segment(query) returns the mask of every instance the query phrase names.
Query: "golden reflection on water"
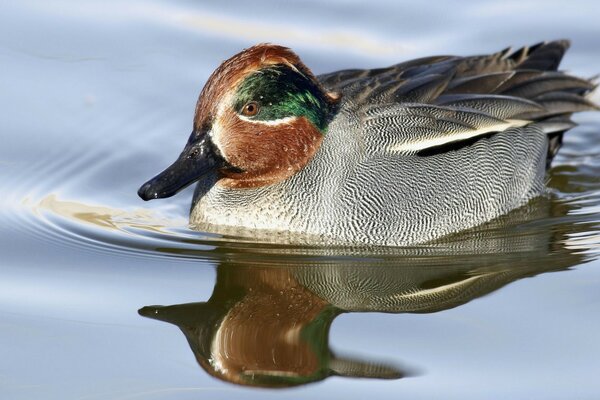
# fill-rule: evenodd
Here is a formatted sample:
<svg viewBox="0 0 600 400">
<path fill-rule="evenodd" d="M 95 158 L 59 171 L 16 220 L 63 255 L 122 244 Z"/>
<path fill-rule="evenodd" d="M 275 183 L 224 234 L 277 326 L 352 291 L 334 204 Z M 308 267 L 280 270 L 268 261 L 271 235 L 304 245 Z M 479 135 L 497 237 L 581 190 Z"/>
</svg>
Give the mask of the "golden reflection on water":
<svg viewBox="0 0 600 400">
<path fill-rule="evenodd" d="M 147 230 L 160 233 L 165 232 L 165 228 L 185 226 L 187 224 L 187 220 L 183 218 L 175 219 L 164 218 L 149 210 L 137 208 L 130 211 L 98 205 L 91 205 L 80 202 L 61 200 L 54 194 L 50 194 L 31 206 L 32 212 L 48 211 L 62 217 L 83 223 L 93 225 L 98 227 L 121 231 L 125 231 L 129 227 L 142 227 Z"/>
<path fill-rule="evenodd" d="M 208 32 L 233 38 L 243 37 L 254 42 L 267 42 L 287 43 L 291 42 L 300 43 L 313 43 L 320 46 L 335 49 L 348 49 L 363 54 L 368 54 L 382 56 L 395 56 L 406 53 L 407 44 L 402 44 L 398 41 L 373 37 L 367 33 L 361 33 L 351 30 L 343 31 L 339 30 L 333 31 L 324 30 L 320 28 L 313 30 L 300 29 L 287 25 L 255 20 L 234 18 L 221 15 L 201 12 L 181 14 L 176 17 L 183 25 L 202 32 Z"/>
<path fill-rule="evenodd" d="M 85 15 L 106 20 L 128 16 L 160 24 L 186 28 L 199 33 L 237 40 L 243 37 L 246 42 L 301 43 L 310 43 L 312 47 L 332 49 L 338 52 L 345 50 L 355 52 L 359 54 L 384 57 L 398 57 L 417 47 L 419 43 L 374 34 L 366 30 L 361 31 L 353 27 L 346 29 L 338 27 L 333 28 L 326 25 L 315 25 L 309 30 L 304 26 L 262 17 L 258 18 L 249 14 L 239 16 L 190 7 L 183 8 L 175 4 L 142 2 L 138 4 L 132 3 L 122 5 L 117 12 L 106 7 L 89 4 L 79 6 L 75 4 L 66 9 L 60 9 L 61 15 L 70 15 L 80 18 Z M 45 11 L 51 14 L 57 12 L 57 7 L 46 7 Z"/>
</svg>

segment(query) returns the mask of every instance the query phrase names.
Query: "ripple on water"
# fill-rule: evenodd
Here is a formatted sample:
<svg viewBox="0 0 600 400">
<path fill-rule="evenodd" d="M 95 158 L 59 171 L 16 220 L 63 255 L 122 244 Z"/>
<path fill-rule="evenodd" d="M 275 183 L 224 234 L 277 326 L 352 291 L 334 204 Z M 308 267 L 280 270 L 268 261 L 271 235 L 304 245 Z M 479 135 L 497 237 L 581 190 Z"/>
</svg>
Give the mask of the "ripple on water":
<svg viewBox="0 0 600 400">
<path fill-rule="evenodd" d="M 219 11 L 136 1 L 126 8 L 107 2 L 82 6 L 22 6 L 0 25 L 7 33 L 0 55 L 7 59 L 3 125 L 6 133 L 0 153 L 0 230 L 11 261 L 3 285 L 4 336 L 10 367 L 0 381 L 15 380 L 19 397 L 32 387 L 47 398 L 80 397 L 104 391 L 113 375 L 131 396 L 146 373 L 151 387 L 159 387 L 174 377 L 175 386 L 182 382 L 190 364 L 166 338 L 153 324 L 142 325 L 134 311 L 146 304 L 192 302 L 187 304 L 142 307 L 140 314 L 175 323 L 183 329 L 214 329 L 216 319 L 202 318 L 205 312 L 224 321 L 209 339 L 259 339 L 249 349 L 261 348 L 265 353 L 238 353 L 270 361 L 277 345 L 304 342 L 298 326 L 311 326 L 305 333 L 327 336 L 333 316 L 318 311 L 412 313 L 437 312 L 464 304 L 526 277 L 582 265 L 600 256 L 600 112 L 575 115 L 580 126 L 568 132 L 548 177 L 549 194 L 485 225 L 424 245 L 407 248 L 331 247 L 270 243 L 254 238 L 216 235 L 192 230 L 188 225 L 189 190 L 165 201 L 144 203 L 135 194 L 140 184 L 174 160 L 186 139 L 198 91 L 219 60 L 250 44 L 247 35 L 236 35 L 240 28 L 253 31 L 255 41 L 288 41 L 318 73 L 359 65 L 376 67 L 405 59 L 445 52 L 472 54 L 512 43 L 516 46 L 554 35 L 559 21 L 562 29 L 572 24 L 573 47 L 565 60 L 565 68 L 580 73 L 597 73 L 596 39 L 581 28 L 597 17 L 562 9 L 550 25 L 545 8 L 534 2 L 523 7 L 540 15 L 532 22 L 531 13 L 504 6 L 485 14 L 490 5 L 462 8 L 441 3 L 431 11 L 391 1 L 384 16 L 377 7 L 345 4 L 342 13 L 352 29 L 327 24 L 340 15 L 340 6 L 319 5 L 319 14 L 299 2 L 295 9 L 270 7 L 272 14 L 248 15 L 232 4 Z M 393 360 L 401 357 L 434 371 L 420 388 L 443 388 L 448 396 L 459 386 L 489 394 L 509 381 L 506 391 L 543 390 L 570 391 L 575 387 L 593 392 L 595 312 L 595 263 L 574 274 L 552 274 L 458 312 L 418 319 L 408 315 L 375 323 L 382 315 L 358 316 L 337 322 L 332 338 L 334 355 L 342 356 L 344 347 L 367 354 L 372 343 Z M 287 16 L 299 14 L 325 28 L 299 34 Z M 318 386 L 320 393 L 362 398 L 361 386 L 353 385 L 349 396 L 338 386 Z M 191 370 L 190 382 L 198 382 L 202 390 L 223 390 Z M 372 363 L 369 370 L 397 377 L 398 372 Z M 204 361 L 203 347 L 189 343 L 199 363 Z M 521 27 L 507 33 L 505 21 L 521 20 Z M 171 389 L 155 394 L 140 391 L 139 397 L 160 397 Z M 369 385 L 365 393 L 387 389 Z M 331 367 L 343 371 L 339 357 Z M 324 318 L 303 318 L 307 311 Z M 289 28 L 260 30 L 265 25 Z M 454 21 L 450 26 L 441 17 L 447 15 Z M 54 397 L 48 383 L 57 384 Z M 319 348 L 328 357 L 329 346 Z"/>
<path fill-rule="evenodd" d="M 293 261 L 294 256 L 305 260 L 315 258 L 327 264 L 331 258 L 346 258 L 368 262 L 384 259 L 391 264 L 405 258 L 448 263 L 454 258 L 479 256 L 480 260 L 528 253 L 532 256 L 542 248 L 553 254 L 556 246 L 596 255 L 600 241 L 598 237 L 600 208 L 600 146 L 596 140 L 600 126 L 595 120 L 595 114 L 585 114 L 579 127 L 570 131 L 565 137 L 565 143 L 548 174 L 549 197 L 534 200 L 524 207 L 485 225 L 424 245 L 407 248 L 380 248 L 321 247 L 314 245 L 291 245 L 284 243 L 268 243 L 278 236 L 265 234 L 262 239 L 218 235 L 190 230 L 187 219 L 188 194 L 161 202 L 141 203 L 134 193 L 140 182 L 122 171 L 137 170 L 151 163 L 169 164 L 170 155 L 162 152 L 148 154 L 146 143 L 139 143 L 132 139 L 140 129 L 146 129 L 158 120 L 154 117 L 133 124 L 135 132 L 124 132 L 122 142 L 127 146 L 119 146 L 114 141 L 96 143 L 89 135 L 78 139 L 77 147 L 64 142 L 27 164 L 25 168 L 11 168 L 16 173 L 4 183 L 8 195 L 0 215 L 6 225 L 25 231 L 27 235 L 59 245 L 74 246 L 96 252 L 109 252 L 135 257 L 165 257 L 181 260 L 215 259 L 230 255 L 268 262 L 267 256 L 275 256 L 278 262 Z"/>
<path fill-rule="evenodd" d="M 483 226 L 459 233 L 430 244 L 405 248 L 375 247 L 333 247 L 305 246 L 260 242 L 242 237 L 229 237 L 189 230 L 186 216 L 166 216 L 157 211 L 140 208 L 121 209 L 61 199 L 54 193 L 35 201 L 26 199 L 21 205 L 29 212 L 14 213 L 21 219 L 17 225 L 31 235 L 57 245 L 76 246 L 90 251 L 115 253 L 136 257 L 161 257 L 195 261 L 221 258 L 224 254 L 253 261 L 274 262 L 314 261 L 326 263 L 339 260 L 389 264 L 402 263 L 409 259 L 411 263 L 449 263 L 466 262 L 479 263 L 490 259 L 524 257 L 534 260 L 541 254 L 558 257 L 565 254 L 587 252 L 592 255 L 597 253 L 599 246 L 597 214 L 581 203 L 581 199 L 567 200 L 540 198 L 533 201 L 526 206 Z"/>
</svg>

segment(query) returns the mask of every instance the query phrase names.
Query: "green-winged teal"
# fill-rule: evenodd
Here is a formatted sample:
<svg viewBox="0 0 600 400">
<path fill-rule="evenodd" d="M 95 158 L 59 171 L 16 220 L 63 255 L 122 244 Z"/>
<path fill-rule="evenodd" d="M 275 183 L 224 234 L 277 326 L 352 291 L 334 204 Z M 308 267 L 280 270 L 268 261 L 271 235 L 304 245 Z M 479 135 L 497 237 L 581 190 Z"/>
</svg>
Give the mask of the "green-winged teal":
<svg viewBox="0 0 600 400">
<path fill-rule="evenodd" d="M 145 200 L 170 196 L 198 180 L 189 222 L 200 229 L 249 235 L 283 233 L 292 238 L 331 244 L 407 245 L 424 242 L 494 219 L 544 193 L 544 178 L 547 167 L 560 146 L 563 133 L 575 125 L 570 119 L 571 113 L 598 108 L 585 98 L 595 84 L 556 70 L 569 44 L 566 40 L 541 43 L 512 52 L 508 49 L 490 55 L 466 57 L 436 56 L 404 62 L 387 68 L 346 70 L 315 76 L 290 49 L 264 43 L 245 50 L 222 63 L 210 77 L 198 100 L 192 134 L 176 162 L 140 188 L 139 195 Z"/>
</svg>

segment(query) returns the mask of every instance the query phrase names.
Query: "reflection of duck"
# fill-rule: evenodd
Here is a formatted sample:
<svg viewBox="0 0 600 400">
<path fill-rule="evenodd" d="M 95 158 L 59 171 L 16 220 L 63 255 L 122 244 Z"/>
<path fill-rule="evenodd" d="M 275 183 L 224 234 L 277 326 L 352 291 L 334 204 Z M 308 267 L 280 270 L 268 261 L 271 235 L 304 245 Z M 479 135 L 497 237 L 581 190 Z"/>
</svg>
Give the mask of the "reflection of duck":
<svg viewBox="0 0 600 400">
<path fill-rule="evenodd" d="M 331 375 L 383 378 L 399 378 L 403 373 L 393 367 L 337 357 L 328 349 L 328 336 L 331 322 L 341 311 L 299 284 L 290 269 L 278 268 L 231 265 L 219 267 L 217 282 L 213 295 L 208 302 L 177 305 L 164 307 L 152 306 L 142 308 L 139 314 L 175 324 L 183 331 L 200 365 L 211 374 L 222 379 L 240 384 L 260 386 L 290 386 L 321 380 Z"/>
<path fill-rule="evenodd" d="M 556 71 L 569 42 L 555 41 L 524 48 L 512 53 L 508 49 L 491 55 L 470 57 L 429 57 L 373 70 L 348 70 L 315 77 L 291 50 L 275 45 L 256 45 L 228 59 L 211 75 L 198 100 L 193 131 L 180 157 L 165 171 L 142 186 L 138 193 L 145 200 L 170 196 L 192 182 L 199 181 L 190 219 L 199 229 L 222 232 L 232 228 L 245 233 L 263 230 L 293 232 L 320 243 L 388 245 L 406 245 L 424 242 L 483 223 L 520 206 L 543 192 L 546 167 L 560 146 L 562 133 L 572 127 L 571 113 L 597 108 L 584 97 L 594 87 L 593 83 Z"/>
<path fill-rule="evenodd" d="M 404 372 L 389 366 L 337 357 L 329 350 L 328 335 L 333 318 L 344 312 L 428 313 L 440 311 L 466 303 L 519 279 L 546 272 L 564 269 L 584 261 L 583 256 L 567 248 L 567 234 L 578 228 L 570 223 L 548 229 L 532 230 L 526 235 L 500 235 L 496 231 L 493 239 L 485 240 L 487 230 L 471 231 L 472 242 L 461 240 L 463 249 L 431 248 L 424 252 L 418 249 L 391 257 L 376 255 L 366 263 L 355 258 L 320 261 L 296 261 L 263 254 L 263 265 L 242 260 L 247 254 L 226 254 L 239 259 L 221 263 L 217 268 L 217 280 L 213 294 L 207 302 L 165 306 L 148 306 L 140 310 L 141 315 L 175 324 L 183 331 L 200 365 L 213 376 L 238 384 L 277 387 L 297 385 L 324 379 L 331 375 L 382 378 L 399 378 Z M 564 213 L 565 209 L 555 210 L 550 202 L 545 201 L 511 214 L 514 219 L 526 223 L 535 223 L 542 213 Z M 281 264 L 275 266 L 264 265 L 265 260 Z"/>
</svg>

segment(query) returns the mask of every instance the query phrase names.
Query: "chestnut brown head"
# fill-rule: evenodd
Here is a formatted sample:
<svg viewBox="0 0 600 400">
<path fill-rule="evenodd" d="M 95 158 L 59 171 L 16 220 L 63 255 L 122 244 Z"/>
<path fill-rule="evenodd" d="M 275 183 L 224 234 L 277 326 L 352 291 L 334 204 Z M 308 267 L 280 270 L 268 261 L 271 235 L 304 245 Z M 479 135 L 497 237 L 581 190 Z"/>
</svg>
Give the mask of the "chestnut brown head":
<svg viewBox="0 0 600 400">
<path fill-rule="evenodd" d="M 315 154 L 337 109 L 338 96 L 327 92 L 308 69 L 292 51 L 280 46 L 262 44 L 247 49 L 227 60 L 214 71 L 201 93 L 196 108 L 193 131 L 182 153 L 173 165 L 141 187 L 138 193 L 145 200 L 168 197 L 211 172 L 218 173 L 218 184 L 229 187 L 246 188 L 273 184 L 288 178 L 304 167 Z"/>
</svg>

